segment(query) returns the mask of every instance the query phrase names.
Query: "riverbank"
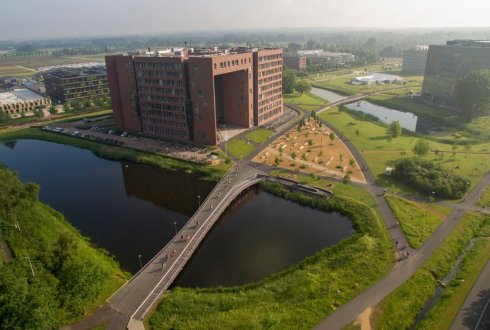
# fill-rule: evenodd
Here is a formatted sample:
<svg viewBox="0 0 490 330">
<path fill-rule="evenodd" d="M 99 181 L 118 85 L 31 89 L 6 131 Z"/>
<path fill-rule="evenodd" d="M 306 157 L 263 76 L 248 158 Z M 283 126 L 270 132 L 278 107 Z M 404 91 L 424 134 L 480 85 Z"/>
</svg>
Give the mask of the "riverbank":
<svg viewBox="0 0 490 330">
<path fill-rule="evenodd" d="M 36 329 L 41 328 L 46 329 L 57 328 L 88 315 L 129 278 L 129 274 L 121 271 L 117 262 L 103 250 L 93 247 L 87 238 L 82 236 L 59 212 L 40 202 L 37 198 L 39 187 L 31 183 L 23 184 L 14 173 L 0 166 L 0 216 L 3 236 L 11 249 L 14 257 L 12 261 L 0 259 L 0 290 L 2 298 L 0 302 L 0 328 Z"/>
<path fill-rule="evenodd" d="M 177 288 L 166 294 L 161 303 L 148 322 L 153 329 L 184 328 L 188 329 L 207 328 L 221 329 L 238 328 L 262 328 L 266 327 L 285 328 L 312 328 L 323 318 L 337 308 L 363 291 L 389 272 L 393 259 L 392 248 L 382 221 L 372 209 L 363 204 L 337 196 L 327 199 L 307 196 L 298 192 L 291 192 L 281 185 L 270 183 L 262 183 L 261 187 L 277 196 L 325 211 L 336 211 L 350 218 L 357 233 L 333 247 L 327 248 L 286 270 L 253 284 L 229 288 L 189 289 Z"/>
<path fill-rule="evenodd" d="M 22 129 L 8 129 L 0 130 L 0 142 L 4 141 L 20 139 L 35 139 L 69 145 L 93 151 L 98 156 L 112 160 L 125 160 L 145 164 L 153 165 L 164 169 L 195 174 L 204 180 L 217 181 L 222 177 L 231 166 L 231 163 L 228 164 L 224 163 L 214 166 L 202 165 L 175 159 L 167 156 L 127 148 L 118 146 L 109 145 L 66 135 L 57 134 L 43 130 L 39 128 L 26 128 Z"/>
</svg>

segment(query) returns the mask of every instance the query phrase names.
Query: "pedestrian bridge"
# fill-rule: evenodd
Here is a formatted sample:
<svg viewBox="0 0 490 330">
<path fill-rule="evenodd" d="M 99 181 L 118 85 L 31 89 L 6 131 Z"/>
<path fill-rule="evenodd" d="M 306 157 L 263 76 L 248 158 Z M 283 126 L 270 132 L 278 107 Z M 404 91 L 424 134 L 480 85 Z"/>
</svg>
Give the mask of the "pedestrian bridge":
<svg viewBox="0 0 490 330">
<path fill-rule="evenodd" d="M 218 183 L 187 223 L 168 244 L 122 287 L 106 300 L 112 312 L 110 316 L 105 318 L 109 319 L 108 329 L 120 329 L 124 327 L 131 329 L 144 329 L 142 321 L 148 313 L 156 304 L 178 275 L 199 245 L 225 210 L 241 192 L 266 178 L 266 174 L 250 166 L 244 166 L 234 165 Z"/>
</svg>

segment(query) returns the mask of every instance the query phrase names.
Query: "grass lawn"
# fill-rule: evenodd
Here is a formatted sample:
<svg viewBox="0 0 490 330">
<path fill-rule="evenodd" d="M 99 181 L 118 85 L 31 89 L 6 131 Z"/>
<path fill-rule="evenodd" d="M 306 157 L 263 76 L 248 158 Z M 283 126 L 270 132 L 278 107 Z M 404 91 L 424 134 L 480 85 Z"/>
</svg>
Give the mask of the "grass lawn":
<svg viewBox="0 0 490 330">
<path fill-rule="evenodd" d="M 378 177 L 378 184 L 392 188 L 396 191 L 413 192 L 405 186 L 400 184 L 392 179 L 383 175 L 387 166 L 392 166 L 398 160 L 404 157 L 410 157 L 414 156 L 412 149 L 419 137 L 406 134 L 391 140 L 387 139 L 386 127 L 378 123 L 361 120 L 350 114 L 342 111 L 335 107 L 318 115 L 335 127 L 347 137 L 361 153 L 374 175 Z M 449 170 L 468 178 L 472 186 L 481 179 L 488 169 L 488 162 L 490 162 L 490 142 L 474 145 L 467 156 L 460 145 L 453 156 L 452 145 L 443 143 L 437 141 L 429 140 L 430 147 L 434 150 L 438 150 L 442 152 L 437 156 L 432 152 L 424 158 L 431 160 Z"/>
<path fill-rule="evenodd" d="M 399 222 L 402 229 L 411 247 L 417 249 L 422 246 L 425 241 L 429 238 L 451 211 L 450 207 L 442 209 L 440 207 L 436 210 L 431 209 L 431 205 L 427 204 L 414 202 L 394 195 L 386 195 L 385 198 L 395 217 Z"/>
<path fill-rule="evenodd" d="M 255 150 L 255 146 L 252 144 L 240 139 L 233 139 L 229 141 L 228 141 L 226 145 L 228 153 L 234 157 L 238 159 L 241 159 L 249 154 Z"/>
<path fill-rule="evenodd" d="M 317 110 L 327 105 L 329 102 L 312 94 L 308 93 L 303 93 L 302 95 L 296 94 L 284 94 L 284 103 L 287 105 L 291 105 L 304 111 L 309 112 Z"/>
<path fill-rule="evenodd" d="M 270 136 L 274 134 L 274 131 L 265 129 L 256 129 L 251 132 L 247 134 L 246 135 L 247 138 L 257 143 L 261 143 L 266 141 L 268 140 Z"/>
<path fill-rule="evenodd" d="M 392 251 L 383 223 L 370 208 L 353 200 L 334 197 L 329 200 L 311 197 L 298 193 L 291 193 L 280 185 L 271 184 L 274 194 L 325 210 L 338 210 L 352 219 L 358 233 L 333 247 L 327 248 L 287 269 L 256 283 L 238 287 L 197 289 L 176 288 L 166 294 L 150 319 L 151 329 L 167 329 L 171 328 L 192 329 L 311 329 L 340 306 L 359 294 L 387 273 L 392 265 Z"/>
<path fill-rule="evenodd" d="M 401 286 L 394 291 L 378 304 L 372 318 L 372 324 L 374 329 L 407 329 L 411 327 L 415 318 L 425 303 L 433 294 L 437 285 L 437 280 L 442 280 L 449 272 L 454 265 L 457 259 L 469 243 L 473 237 L 478 237 L 481 230 L 487 231 L 490 223 L 490 217 L 483 217 L 474 213 L 468 213 L 426 262 L 423 267 L 419 270 L 407 281 Z M 441 329 L 437 327 L 431 329 Z"/>
<path fill-rule="evenodd" d="M 477 203 L 478 206 L 485 207 L 485 208 L 490 207 L 490 190 L 484 190 L 480 198 Z"/>
</svg>

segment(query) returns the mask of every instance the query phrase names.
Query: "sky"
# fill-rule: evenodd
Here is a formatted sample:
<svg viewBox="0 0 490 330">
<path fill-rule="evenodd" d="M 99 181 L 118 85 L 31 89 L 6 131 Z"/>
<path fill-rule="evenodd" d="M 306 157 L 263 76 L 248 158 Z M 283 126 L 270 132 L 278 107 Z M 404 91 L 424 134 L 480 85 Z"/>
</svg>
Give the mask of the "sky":
<svg viewBox="0 0 490 330">
<path fill-rule="evenodd" d="M 390 28 L 479 27 L 490 26 L 490 0 L 484 0 L 240 0 L 14 0 L 0 0 L 0 39 L 48 38 L 123 35 L 196 31 L 204 30 L 213 31 L 294 28 L 335 27 Z"/>
</svg>

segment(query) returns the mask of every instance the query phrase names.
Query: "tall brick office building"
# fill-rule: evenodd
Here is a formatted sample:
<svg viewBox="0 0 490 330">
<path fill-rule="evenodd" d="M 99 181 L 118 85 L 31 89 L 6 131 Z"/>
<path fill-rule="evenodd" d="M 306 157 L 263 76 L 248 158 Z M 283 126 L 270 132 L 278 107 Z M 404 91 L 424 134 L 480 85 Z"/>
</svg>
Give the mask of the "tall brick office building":
<svg viewBox="0 0 490 330">
<path fill-rule="evenodd" d="M 120 129 L 136 133 L 169 139 L 213 145 L 219 143 L 223 138 L 219 132 L 220 127 L 228 126 L 244 128 L 263 125 L 275 120 L 283 114 L 282 86 L 282 49 L 259 49 L 253 50 L 241 48 L 228 51 L 212 49 L 185 49 L 122 55 L 107 56 L 106 61 L 109 84 L 116 125 Z"/>
</svg>

